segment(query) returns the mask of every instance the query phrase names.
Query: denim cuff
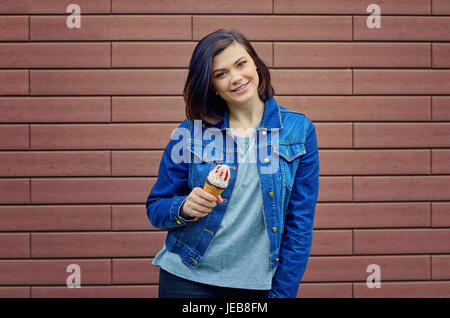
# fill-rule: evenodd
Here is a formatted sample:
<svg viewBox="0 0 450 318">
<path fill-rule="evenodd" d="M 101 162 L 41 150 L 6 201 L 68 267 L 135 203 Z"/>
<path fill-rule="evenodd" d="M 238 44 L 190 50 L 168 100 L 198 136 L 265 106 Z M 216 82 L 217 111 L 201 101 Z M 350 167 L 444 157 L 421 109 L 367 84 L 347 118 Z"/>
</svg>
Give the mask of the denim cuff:
<svg viewBox="0 0 450 318">
<path fill-rule="evenodd" d="M 185 219 L 180 216 L 180 209 L 181 207 L 183 202 L 187 199 L 187 195 L 185 196 L 180 196 L 176 197 L 174 201 L 172 202 L 170 210 L 170 216 L 171 220 L 175 220 L 177 226 L 186 225 L 188 220 Z"/>
</svg>

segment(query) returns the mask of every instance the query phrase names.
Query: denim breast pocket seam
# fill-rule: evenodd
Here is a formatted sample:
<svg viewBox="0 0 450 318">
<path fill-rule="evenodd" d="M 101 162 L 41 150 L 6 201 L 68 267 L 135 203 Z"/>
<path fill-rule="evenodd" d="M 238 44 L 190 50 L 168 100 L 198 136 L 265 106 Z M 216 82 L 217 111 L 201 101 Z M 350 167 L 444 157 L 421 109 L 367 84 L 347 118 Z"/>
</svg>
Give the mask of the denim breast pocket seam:
<svg viewBox="0 0 450 318">
<path fill-rule="evenodd" d="M 291 166 L 292 172 L 295 172 L 292 165 L 293 165 L 297 168 L 294 162 L 307 152 L 303 143 L 294 143 L 292 144 L 284 144 L 272 145 L 273 150 L 275 154 L 279 157 L 284 158 L 281 160 L 279 160 L 279 171 L 278 175 L 279 177 L 279 181 L 285 186 L 290 189 L 292 188 L 293 178 L 296 176 L 292 176 L 292 183 L 286 180 L 289 166 Z"/>
</svg>

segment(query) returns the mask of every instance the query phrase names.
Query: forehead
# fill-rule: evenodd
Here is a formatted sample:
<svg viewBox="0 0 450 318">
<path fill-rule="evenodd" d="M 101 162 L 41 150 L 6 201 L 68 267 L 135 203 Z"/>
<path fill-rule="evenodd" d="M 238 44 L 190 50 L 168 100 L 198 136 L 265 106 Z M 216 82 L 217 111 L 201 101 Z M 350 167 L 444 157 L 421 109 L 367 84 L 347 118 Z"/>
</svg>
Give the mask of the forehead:
<svg viewBox="0 0 450 318">
<path fill-rule="evenodd" d="M 240 44 L 236 42 L 234 42 L 220 53 L 213 58 L 213 69 L 225 67 L 232 66 L 235 61 L 241 56 L 250 57 L 245 47 Z"/>
</svg>

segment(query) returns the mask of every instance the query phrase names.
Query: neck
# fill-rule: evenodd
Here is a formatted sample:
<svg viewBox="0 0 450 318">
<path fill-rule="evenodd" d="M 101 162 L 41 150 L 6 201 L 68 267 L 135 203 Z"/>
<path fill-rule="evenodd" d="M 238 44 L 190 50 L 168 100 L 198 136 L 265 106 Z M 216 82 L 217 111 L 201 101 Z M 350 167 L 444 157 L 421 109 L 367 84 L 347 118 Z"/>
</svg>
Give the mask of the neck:
<svg viewBox="0 0 450 318">
<path fill-rule="evenodd" d="M 260 100 L 258 95 L 256 93 L 256 98 L 253 98 L 244 104 L 228 104 L 229 114 L 229 118 L 230 128 L 241 128 L 245 129 L 249 128 L 253 128 L 261 121 L 264 111 L 264 103 Z"/>
</svg>

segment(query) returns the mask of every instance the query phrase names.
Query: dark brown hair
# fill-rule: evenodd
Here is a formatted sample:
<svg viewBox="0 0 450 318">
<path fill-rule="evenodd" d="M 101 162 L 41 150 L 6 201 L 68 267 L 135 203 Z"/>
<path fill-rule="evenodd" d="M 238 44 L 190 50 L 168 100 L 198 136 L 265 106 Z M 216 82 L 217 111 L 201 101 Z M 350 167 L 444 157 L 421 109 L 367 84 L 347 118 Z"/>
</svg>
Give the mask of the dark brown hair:
<svg viewBox="0 0 450 318">
<path fill-rule="evenodd" d="M 271 79 L 269 71 L 267 67 L 258 56 L 249 41 L 241 34 L 235 30 L 219 29 L 201 39 L 195 48 L 190 61 L 189 70 L 183 93 L 186 106 L 186 117 L 191 120 L 199 119 L 213 124 L 223 119 L 224 113 L 227 107 L 227 103 L 218 95 L 216 95 L 211 83 L 213 58 L 233 43 L 236 42 L 244 46 L 256 65 L 259 78 L 258 90 L 258 94 L 263 103 L 274 95 L 274 90 L 271 84 Z"/>
</svg>

